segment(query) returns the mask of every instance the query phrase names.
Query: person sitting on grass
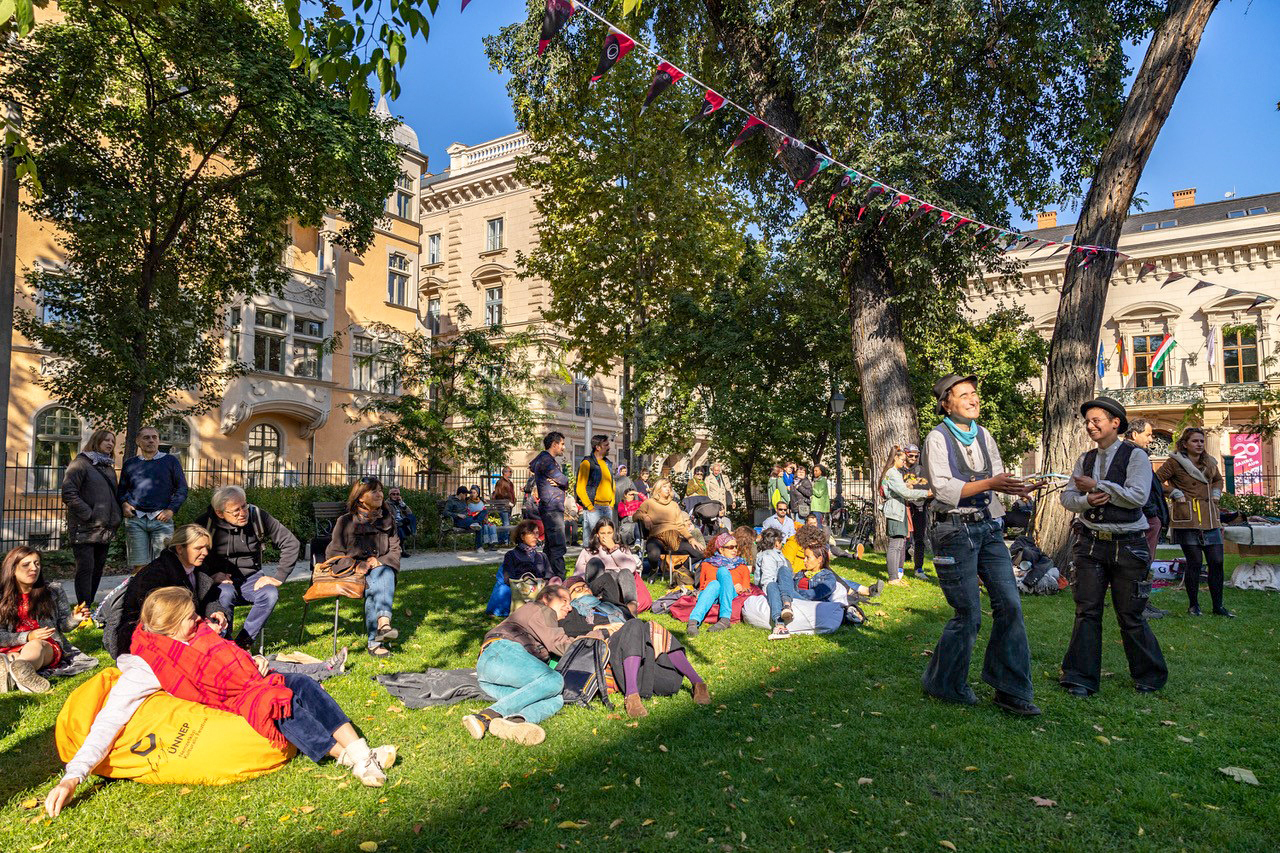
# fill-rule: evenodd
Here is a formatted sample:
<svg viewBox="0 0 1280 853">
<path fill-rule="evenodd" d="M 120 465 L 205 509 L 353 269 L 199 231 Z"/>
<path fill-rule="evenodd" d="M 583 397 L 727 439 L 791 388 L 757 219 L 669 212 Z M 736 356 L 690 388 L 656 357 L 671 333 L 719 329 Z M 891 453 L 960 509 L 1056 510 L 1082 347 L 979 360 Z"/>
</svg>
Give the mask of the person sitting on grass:
<svg viewBox="0 0 1280 853">
<path fill-rule="evenodd" d="M 476 532 L 476 550 L 478 554 L 486 550 L 491 550 L 497 547 L 498 532 L 497 525 L 488 521 L 489 510 L 483 499 L 479 486 L 473 486 L 470 490 L 466 509 L 472 525 Z M 478 523 L 479 529 L 474 528 Z"/>
<path fill-rule="evenodd" d="M 690 683 L 694 702 L 702 706 L 711 703 L 708 687 L 689 661 L 682 645 L 668 630 L 656 621 L 632 619 L 615 627 L 608 639 L 610 669 L 616 683 L 624 696 L 624 706 L 628 715 L 634 718 L 648 716 L 642 700 L 654 695 L 673 695 L 681 689 L 686 678 Z M 560 620 L 560 625 L 570 637 L 580 637 L 599 627 L 576 608 Z"/>
<path fill-rule="evenodd" d="M 0 693 L 8 690 L 10 677 L 21 692 L 44 693 L 51 689 L 49 681 L 38 674 L 39 670 L 55 667 L 73 651 L 62 632 L 72 631 L 91 615 L 83 604 L 73 611 L 60 584 L 48 585 L 42 575 L 40 552 L 28 546 L 20 545 L 8 552 L 0 566 Z"/>
<path fill-rule="evenodd" d="M 795 595 L 793 573 L 790 564 L 780 549 L 782 535 L 776 528 L 762 530 L 757 557 L 754 562 L 753 580 L 764 592 L 770 607 L 770 621 L 774 627 L 768 639 L 773 640 L 790 638 L 791 634 L 787 626 L 793 618 L 791 603 Z M 785 580 L 781 577 L 785 572 Z"/>
<path fill-rule="evenodd" d="M 132 653 L 121 655 L 117 663 L 122 672 L 94 720 L 85 741 L 68 764 L 63 778 L 46 797 L 45 808 L 51 818 L 56 817 L 72 798 L 76 788 L 104 758 L 121 731 L 145 699 L 158 691 L 244 717 L 257 733 L 282 750 L 290 743 L 317 763 L 331 755 L 367 787 L 381 787 L 397 755 L 394 745 L 371 749 L 332 697 L 315 681 L 303 674 L 267 674 L 265 660 L 259 663 L 232 641 L 226 640 L 197 614 L 188 589 L 165 587 L 152 591 L 146 598 L 132 644 Z"/>
<path fill-rule="evenodd" d="M 734 536 L 728 533 L 721 533 L 714 538 L 708 548 L 708 555 L 701 565 L 699 584 L 700 591 L 687 624 L 687 636 L 694 637 L 699 633 L 699 627 L 713 605 L 719 604 L 718 620 L 709 627 L 709 631 L 727 630 L 731 625 L 732 603 L 737 595 L 746 593 L 750 587 L 750 567 L 739 555 L 739 546 Z"/>
<path fill-rule="evenodd" d="M 480 688 L 497 701 L 477 713 L 464 716 L 461 721 L 471 737 L 478 740 L 489 734 L 524 745 L 536 745 L 545 740 L 545 731 L 538 724 L 562 709 L 563 677 L 547 664 L 550 659 L 562 655 L 573 641 L 558 624 L 573 609 L 569 593 L 563 585 L 557 584 L 543 588 L 533 601 L 526 602 L 485 635 L 475 668 Z M 591 629 L 587 635 L 606 640 L 611 626 Z"/>
<path fill-rule="evenodd" d="M 587 544 L 579 554 L 574 569 L 574 574 L 583 578 L 593 594 L 602 600 L 628 609 L 633 616 L 638 614 L 637 595 L 637 585 L 641 564 L 635 553 L 623 547 L 616 541 L 614 524 L 607 517 L 597 524 Z"/>
<path fill-rule="evenodd" d="M 544 553 L 538 549 L 539 533 L 539 522 L 531 519 L 524 519 L 516 527 L 514 533 L 515 547 L 505 553 L 502 564 L 502 573 L 508 584 L 514 586 L 524 575 L 530 575 L 536 579 L 546 582 L 556 577 Z"/>
<path fill-rule="evenodd" d="M 782 548 L 782 554 L 790 562 L 794 575 L 798 577 L 808 577 L 809 589 L 814 591 L 815 585 L 827 592 L 822 598 L 798 594 L 791 596 L 812 600 L 825 601 L 829 600 L 837 585 L 843 586 L 851 596 L 856 595 L 866 599 L 878 597 L 886 584 L 882 580 L 870 587 L 839 577 L 829 566 L 831 551 L 827 543 L 827 532 L 814 523 L 801 525 L 795 536 L 785 542 Z M 823 566 L 825 573 L 820 577 L 812 576 L 804 552 L 810 548 L 824 552 L 826 556 Z"/>
<path fill-rule="evenodd" d="M 738 556 L 749 565 L 753 565 L 756 557 L 756 545 L 757 535 L 754 528 L 745 525 L 741 525 L 731 531 L 739 547 Z"/>
</svg>

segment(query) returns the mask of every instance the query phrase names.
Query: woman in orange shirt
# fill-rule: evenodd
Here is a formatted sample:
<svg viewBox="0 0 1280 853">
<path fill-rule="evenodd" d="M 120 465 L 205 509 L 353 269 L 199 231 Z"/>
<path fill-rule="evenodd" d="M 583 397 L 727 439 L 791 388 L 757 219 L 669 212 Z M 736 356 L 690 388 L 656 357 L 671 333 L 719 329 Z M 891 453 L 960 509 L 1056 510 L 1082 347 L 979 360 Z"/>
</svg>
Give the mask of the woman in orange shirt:
<svg viewBox="0 0 1280 853">
<path fill-rule="evenodd" d="M 696 636 L 700 625 L 714 604 L 719 603 L 718 621 L 709 627 L 709 631 L 725 630 L 730 627 L 733 601 L 736 595 L 747 592 L 750 587 L 750 565 L 739 556 L 739 545 L 732 533 L 720 533 L 710 544 L 707 557 L 702 564 L 699 583 L 700 591 L 687 625 L 687 636 Z"/>
</svg>

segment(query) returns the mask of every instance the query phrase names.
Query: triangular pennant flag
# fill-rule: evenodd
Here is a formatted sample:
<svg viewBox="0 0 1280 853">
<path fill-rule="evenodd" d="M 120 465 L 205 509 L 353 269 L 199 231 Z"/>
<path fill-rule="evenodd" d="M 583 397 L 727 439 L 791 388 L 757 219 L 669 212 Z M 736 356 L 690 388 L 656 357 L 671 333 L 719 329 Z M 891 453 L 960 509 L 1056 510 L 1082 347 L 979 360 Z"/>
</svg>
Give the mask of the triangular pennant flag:
<svg viewBox="0 0 1280 853">
<path fill-rule="evenodd" d="M 1247 310 L 1251 310 L 1265 303 L 1275 301 L 1275 297 L 1264 295 L 1258 295 Z"/>
<path fill-rule="evenodd" d="M 615 30 L 608 33 L 604 42 L 599 62 L 590 82 L 596 83 L 620 60 L 626 56 L 635 46 L 635 42 L 628 36 Z"/>
<path fill-rule="evenodd" d="M 919 207 L 906 221 L 903 226 L 908 225 L 936 209 L 934 206 L 927 203 L 921 203 Z"/>
<path fill-rule="evenodd" d="M 1187 277 L 1187 276 L 1181 273 L 1174 272 L 1169 274 L 1167 278 L 1160 284 L 1161 289 L 1170 284 Z"/>
<path fill-rule="evenodd" d="M 885 211 L 879 221 L 878 225 L 882 224 L 888 216 L 891 213 L 899 206 L 906 203 L 911 200 L 910 196 L 904 193 L 897 193 L 893 201 Z"/>
<path fill-rule="evenodd" d="M 1237 290 L 1230 288 L 1225 288 L 1225 290 L 1223 298 L 1228 298 L 1241 295 L 1242 291 Z"/>
<path fill-rule="evenodd" d="M 1146 275 L 1156 270 L 1157 266 L 1154 262 L 1146 261 L 1141 265 L 1138 276 L 1137 281 L 1141 281 Z"/>
<path fill-rule="evenodd" d="M 1051 258 L 1070 248 L 1070 245 L 1064 243 L 1059 246 L 1049 257 Z"/>
<path fill-rule="evenodd" d="M 806 182 L 814 177 L 832 164 L 831 160 L 823 155 L 819 154 L 807 176 L 796 183 L 796 188 L 798 188 Z"/>
<path fill-rule="evenodd" d="M 781 140 L 774 154 L 775 159 L 781 155 L 791 144 L 792 140 L 789 136 L 784 135 Z"/>
<path fill-rule="evenodd" d="M 707 90 L 699 110 L 685 125 L 684 130 L 686 130 L 693 124 L 708 116 L 723 107 L 726 99 L 717 93 L 711 90 Z"/>
<path fill-rule="evenodd" d="M 1081 266 L 1084 269 L 1088 269 L 1091 265 L 1098 255 L 1098 250 L 1091 247 L 1089 247 L 1087 251 L 1087 256 Z"/>
<path fill-rule="evenodd" d="M 572 0 L 546 0 L 545 12 L 537 50 L 539 57 L 543 54 L 546 48 L 568 21 L 576 10 Z"/>
<path fill-rule="evenodd" d="M 1043 249 L 1058 244 L 1054 241 L 1041 241 L 1042 245 L 1036 248 L 1036 249 L 1031 256 L 1033 256 Z"/>
<path fill-rule="evenodd" d="M 765 129 L 766 123 L 761 119 L 753 115 L 748 120 L 732 143 L 725 156 L 726 156 L 746 141 Z"/>
<path fill-rule="evenodd" d="M 640 112 L 643 113 L 654 99 L 673 84 L 685 76 L 684 72 L 664 60 L 657 66 Z"/>
<path fill-rule="evenodd" d="M 465 12 L 465 10 L 471 1 L 472 0 L 462 0 L 460 10 L 460 12 Z"/>
<path fill-rule="evenodd" d="M 947 236 L 950 237 L 955 235 L 957 231 L 969 224 L 973 224 L 973 221 L 965 217 L 959 217 L 959 222 L 949 231 Z"/>
<path fill-rule="evenodd" d="M 1200 289 L 1208 287 L 1215 286 L 1212 282 L 1202 280 L 1198 280 L 1188 293 L 1193 293 Z"/>
<path fill-rule="evenodd" d="M 850 171 L 846 171 L 841 177 L 835 191 L 831 194 L 827 208 L 831 207 L 836 197 L 847 187 L 851 185 L 856 176 L 856 172 Z"/>
<path fill-rule="evenodd" d="M 878 182 L 873 182 L 872 186 L 868 189 L 862 200 L 856 222 L 860 221 L 872 199 L 878 195 L 887 192 L 884 186 Z"/>
</svg>

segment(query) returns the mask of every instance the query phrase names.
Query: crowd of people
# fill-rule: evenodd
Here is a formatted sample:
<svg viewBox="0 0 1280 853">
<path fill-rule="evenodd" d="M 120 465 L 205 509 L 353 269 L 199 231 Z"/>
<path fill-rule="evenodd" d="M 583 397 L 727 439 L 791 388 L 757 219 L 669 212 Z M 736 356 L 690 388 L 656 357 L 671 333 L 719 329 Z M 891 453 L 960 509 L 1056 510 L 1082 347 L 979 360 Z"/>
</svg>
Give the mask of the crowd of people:
<svg viewBox="0 0 1280 853">
<path fill-rule="evenodd" d="M 766 489 L 773 510 L 760 527 L 732 526 L 733 489 L 719 464 L 694 469 L 682 502 L 665 475 L 651 485 L 610 460 L 608 437 L 596 435 L 571 487 L 560 461 L 565 436 L 552 431 L 531 463 L 521 521 L 511 529 L 516 493 L 512 468 L 504 468 L 487 502 L 478 488 L 461 488 L 444 505 L 447 520 L 473 534 L 479 551 L 510 542 L 498 578 L 511 588 L 511 607 L 481 641 L 475 677 L 493 703 L 462 720 L 472 738 L 489 735 L 532 746 L 546 737 L 539 724 L 562 708 L 565 681 L 553 662 L 581 641 L 606 644 L 611 682 L 631 717 L 645 716 L 644 699 L 688 689 L 698 705 L 710 703 L 710 690 L 670 631 L 640 613 L 686 610 L 685 635 L 728 630 L 751 596 L 766 603 L 770 640 L 789 639 L 798 609 L 820 605 L 842 608 L 844 622 L 862 623 L 862 604 L 903 581 L 908 544 L 921 577 L 926 536 L 941 589 L 953 611 L 921 676 L 925 695 L 968 705 L 979 701 L 967 678 L 983 612 L 978 583 L 988 592 L 993 624 L 981 668 L 996 705 L 1012 714 L 1035 716 L 1029 646 L 1002 521 L 1005 496 L 1027 498 L 1036 486 L 1006 471 L 991 433 L 977 423 L 981 405 L 975 376 L 950 375 L 933 387 L 941 420 L 922 441 L 894 446 L 878 484 L 887 533 L 887 578 L 871 588 L 837 575 L 830 560 L 840 553 L 828 528 L 832 494 L 822 465 L 776 464 Z M 147 426 L 116 481 L 113 433 L 98 430 L 67 469 L 62 491 L 76 564 L 74 607 L 60 586 L 44 581 L 39 551 L 23 545 L 7 553 L 0 568 L 0 683 L 29 692 L 49 691 L 48 675 L 73 651 L 65 634 L 90 623 L 108 545 L 120 524 L 126 525 L 127 559 L 136 572 L 103 604 L 104 642 L 123 674 L 46 806 L 57 815 L 145 697 L 159 691 L 240 714 L 273 743 L 291 743 L 317 762 L 332 755 L 366 785 L 381 785 L 395 747 L 371 749 L 323 688 L 304 676 L 272 672 L 264 658 L 250 655 L 302 550 L 297 537 L 233 486 L 221 487 L 196 523 L 172 526 L 188 490 L 180 465 L 158 449 L 158 432 Z M 1164 687 L 1169 671 L 1149 621 L 1150 559 L 1166 525 L 1185 554 L 1189 614 L 1199 616 L 1199 579 L 1206 565 L 1213 614 L 1234 617 L 1223 605 L 1223 548 L 1218 509 L 1223 479 L 1198 427 L 1185 429 L 1172 456 L 1154 473 L 1145 449 L 1151 425 L 1128 421 L 1123 405 L 1102 396 L 1079 408 L 1092 448 L 1079 458 L 1059 499 L 1073 514 L 1075 623 L 1061 666 L 1060 685 L 1073 696 L 1090 696 L 1100 688 L 1103 605 L 1110 591 L 1134 687 L 1147 693 Z M 367 476 L 353 485 L 317 568 L 350 571 L 363 581 L 368 654 L 383 659 L 398 636 L 393 605 L 403 545 L 418 523 L 397 490 Z M 583 523 L 584 544 L 572 567 L 566 567 L 567 544 L 575 521 Z M 664 574 L 675 589 L 657 600 L 649 585 Z M 281 555 L 270 572 L 262 559 L 268 544 Z M 235 608 L 249 608 L 236 631 Z"/>
</svg>

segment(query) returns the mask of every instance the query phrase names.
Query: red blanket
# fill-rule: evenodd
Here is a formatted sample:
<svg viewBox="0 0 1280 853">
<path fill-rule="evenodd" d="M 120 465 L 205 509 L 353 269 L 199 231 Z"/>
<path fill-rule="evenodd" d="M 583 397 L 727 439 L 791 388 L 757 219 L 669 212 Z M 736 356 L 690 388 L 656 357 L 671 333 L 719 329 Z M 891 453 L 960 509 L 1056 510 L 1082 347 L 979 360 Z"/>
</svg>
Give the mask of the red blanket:
<svg viewBox="0 0 1280 853">
<path fill-rule="evenodd" d="M 671 604 L 669 612 L 671 616 L 682 622 L 687 622 L 697 600 L 695 595 L 690 594 L 681 597 Z M 745 601 L 750 596 L 763 594 L 762 590 L 753 585 L 747 593 L 739 595 L 733 599 L 731 609 L 731 622 L 738 622 L 742 620 L 742 608 Z M 705 621 L 709 622 L 718 621 L 719 617 L 719 606 L 718 601 L 711 608 Z"/>
<path fill-rule="evenodd" d="M 288 743 L 274 722 L 291 716 L 292 691 L 284 685 L 283 676 L 275 673 L 263 677 L 249 654 L 232 642 L 222 638 L 204 622 L 189 644 L 137 627 L 133 636 L 130 650 L 148 663 L 164 690 L 175 697 L 243 716 L 252 727 L 279 748 L 286 750 Z"/>
</svg>

